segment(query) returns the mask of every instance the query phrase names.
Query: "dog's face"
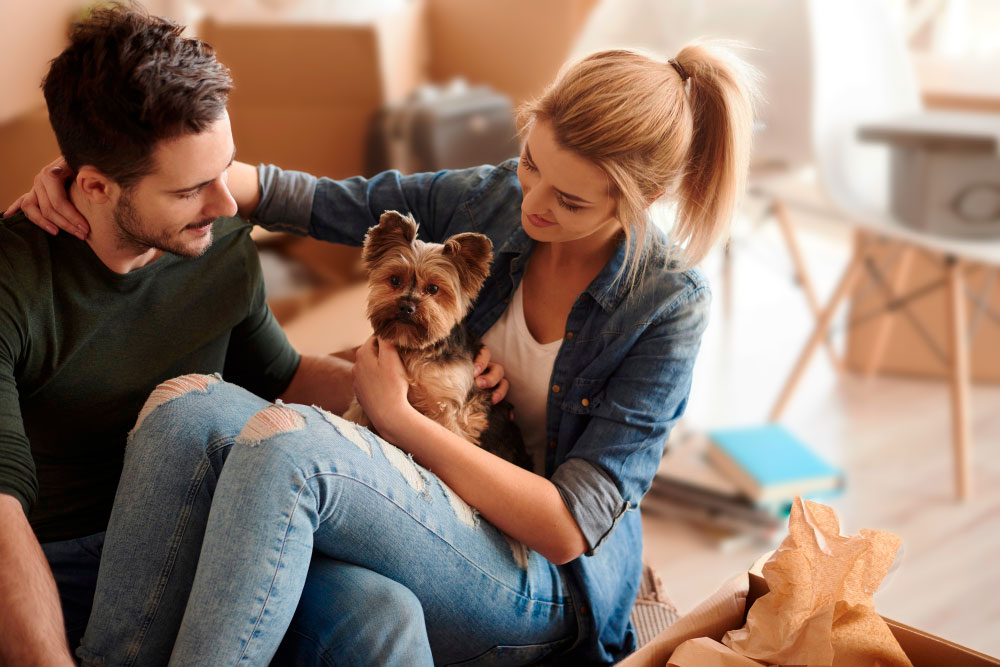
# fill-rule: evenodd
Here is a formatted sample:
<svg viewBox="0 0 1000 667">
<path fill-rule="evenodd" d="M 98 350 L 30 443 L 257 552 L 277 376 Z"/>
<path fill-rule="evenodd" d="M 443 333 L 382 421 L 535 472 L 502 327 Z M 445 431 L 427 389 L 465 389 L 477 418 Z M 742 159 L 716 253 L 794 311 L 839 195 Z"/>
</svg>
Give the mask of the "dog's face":
<svg viewBox="0 0 1000 667">
<path fill-rule="evenodd" d="M 455 325 L 463 320 L 487 275 L 492 258 L 492 244 L 486 236 L 473 233 L 459 234 L 448 239 L 444 244 L 428 243 L 416 239 L 417 225 L 414 220 L 395 211 L 387 211 L 381 217 L 378 225 L 369 229 L 365 239 L 362 258 L 369 275 L 369 292 L 367 314 L 376 335 L 392 342 L 397 348 L 412 349 L 426 348 L 447 337 Z"/>
</svg>

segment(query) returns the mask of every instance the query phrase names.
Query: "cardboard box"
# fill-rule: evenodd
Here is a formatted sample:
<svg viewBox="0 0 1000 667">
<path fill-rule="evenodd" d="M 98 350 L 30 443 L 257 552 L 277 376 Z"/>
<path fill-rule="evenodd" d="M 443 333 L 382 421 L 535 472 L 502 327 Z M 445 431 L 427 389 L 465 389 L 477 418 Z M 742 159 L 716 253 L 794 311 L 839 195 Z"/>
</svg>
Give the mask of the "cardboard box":
<svg viewBox="0 0 1000 667">
<path fill-rule="evenodd" d="M 316 175 L 343 178 L 362 173 L 364 166 L 364 142 L 371 117 L 381 106 L 404 99 L 426 80 L 427 57 L 424 3 L 416 0 L 389 14 L 362 23 L 340 23 L 321 20 L 309 23 L 205 22 L 199 29 L 199 38 L 213 45 L 220 61 L 229 67 L 235 83 L 229 107 L 239 160 L 251 163 L 270 162 L 287 169 L 305 170 Z"/>
<path fill-rule="evenodd" d="M 738 629 L 745 624 L 747 611 L 757 599 L 768 592 L 767 583 L 760 574 L 760 569 L 769 554 L 759 560 L 749 573 L 741 574 L 727 582 L 707 600 L 666 629 L 652 641 L 619 663 L 619 667 L 663 667 L 675 649 L 686 640 L 701 637 L 709 637 L 719 642 L 728 630 Z M 958 645 L 941 638 L 883 617 L 901 647 L 915 667 L 984 667 L 1000 665 L 1000 660 Z"/>
<path fill-rule="evenodd" d="M 430 78 L 441 83 L 460 75 L 473 84 L 485 84 L 509 96 L 516 105 L 540 94 L 553 79 L 570 54 L 574 43 L 597 0 L 566 0 L 539 2 L 535 0 L 506 0 L 502 2 L 470 2 L 466 0 L 427 0 L 430 52 Z"/>
<path fill-rule="evenodd" d="M 949 316 L 946 283 L 928 291 L 907 305 L 913 320 L 900 309 L 888 315 L 893 321 L 878 372 L 914 377 L 945 379 L 949 377 Z M 1000 313 L 1000 284 L 996 284 L 997 275 L 993 267 L 969 264 L 965 275 L 968 298 L 966 308 L 969 318 L 970 379 L 980 382 L 1000 383 L 1000 322 L 986 312 L 979 313 L 979 305 L 972 297 L 988 299 L 987 305 L 993 314 Z M 885 301 L 885 291 L 875 284 L 860 289 L 852 300 L 848 321 L 858 322 L 848 330 L 845 364 L 850 369 L 863 372 L 867 366 L 882 318 L 862 319 L 880 309 Z M 919 251 L 914 257 L 908 278 L 902 282 L 899 294 L 905 295 L 939 283 L 945 279 L 944 258 Z M 872 255 L 877 265 L 883 267 L 895 254 L 891 247 L 885 246 L 875 250 Z M 891 268 L 883 268 L 887 273 L 886 282 L 892 284 Z M 925 334 L 935 343 L 933 348 L 928 343 Z"/>
</svg>

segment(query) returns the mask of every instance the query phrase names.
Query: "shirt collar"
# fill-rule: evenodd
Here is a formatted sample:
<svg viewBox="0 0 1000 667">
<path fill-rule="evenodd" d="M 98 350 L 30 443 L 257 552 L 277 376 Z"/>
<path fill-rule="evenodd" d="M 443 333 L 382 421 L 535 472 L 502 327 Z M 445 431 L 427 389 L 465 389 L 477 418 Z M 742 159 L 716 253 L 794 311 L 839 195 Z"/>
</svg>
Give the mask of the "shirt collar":
<svg viewBox="0 0 1000 667">
<path fill-rule="evenodd" d="M 587 287 L 586 292 L 606 311 L 610 312 L 615 310 L 629 290 L 627 285 L 628 271 L 627 267 L 619 276 L 619 271 L 624 263 L 627 247 L 631 245 L 630 262 L 639 261 L 639 253 L 634 252 L 638 242 L 635 237 L 628 241 L 623 234 L 617 243 L 614 253 L 599 273 Z M 504 254 L 519 258 L 527 255 L 532 249 L 535 243 L 520 226 L 504 243 L 498 252 L 498 255 Z M 643 253 L 648 252 L 658 232 L 651 226 L 645 237 Z"/>
</svg>

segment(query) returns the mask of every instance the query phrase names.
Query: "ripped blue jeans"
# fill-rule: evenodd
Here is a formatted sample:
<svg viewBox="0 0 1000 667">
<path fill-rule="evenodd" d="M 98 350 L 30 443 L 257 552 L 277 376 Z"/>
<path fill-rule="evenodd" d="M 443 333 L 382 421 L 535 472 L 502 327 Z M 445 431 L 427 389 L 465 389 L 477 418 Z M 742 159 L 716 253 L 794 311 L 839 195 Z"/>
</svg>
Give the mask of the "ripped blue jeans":
<svg viewBox="0 0 1000 667">
<path fill-rule="evenodd" d="M 296 656 L 284 655 L 282 641 L 294 615 L 308 614 L 322 654 L 318 664 L 524 664 L 558 655 L 578 640 L 578 624 L 563 570 L 496 530 L 435 476 L 398 449 L 361 428 L 312 406 L 271 404 L 213 376 L 183 376 L 159 386 L 144 407 L 126 450 L 125 465 L 106 539 L 94 608 L 78 656 L 89 664 L 183 665 L 306 664 Z M 330 599 L 309 589 L 317 559 L 324 559 Z"/>
</svg>

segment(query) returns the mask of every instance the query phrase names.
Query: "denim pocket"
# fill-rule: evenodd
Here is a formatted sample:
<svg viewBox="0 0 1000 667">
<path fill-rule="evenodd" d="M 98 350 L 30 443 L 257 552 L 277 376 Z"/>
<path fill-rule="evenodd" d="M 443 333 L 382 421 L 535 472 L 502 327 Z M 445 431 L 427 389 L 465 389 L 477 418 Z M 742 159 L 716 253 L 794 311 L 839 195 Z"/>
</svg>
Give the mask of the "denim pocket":
<svg viewBox="0 0 1000 667">
<path fill-rule="evenodd" d="M 461 666 L 502 665 L 532 665 L 567 648 L 572 644 L 574 637 L 570 636 L 556 641 L 542 644 L 511 646 L 498 645 L 471 659 L 451 664 L 456 667 Z"/>
</svg>

